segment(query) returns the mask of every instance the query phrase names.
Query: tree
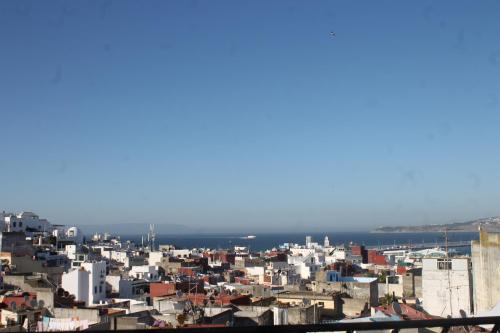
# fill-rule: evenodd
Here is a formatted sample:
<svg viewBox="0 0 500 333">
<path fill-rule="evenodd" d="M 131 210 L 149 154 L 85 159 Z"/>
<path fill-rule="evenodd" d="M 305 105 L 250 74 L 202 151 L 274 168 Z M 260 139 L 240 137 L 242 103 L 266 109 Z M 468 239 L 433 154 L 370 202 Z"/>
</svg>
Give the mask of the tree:
<svg viewBox="0 0 500 333">
<path fill-rule="evenodd" d="M 396 300 L 394 296 L 390 294 L 385 294 L 383 298 L 380 299 L 381 306 L 382 305 L 388 305 L 392 304 Z"/>
</svg>

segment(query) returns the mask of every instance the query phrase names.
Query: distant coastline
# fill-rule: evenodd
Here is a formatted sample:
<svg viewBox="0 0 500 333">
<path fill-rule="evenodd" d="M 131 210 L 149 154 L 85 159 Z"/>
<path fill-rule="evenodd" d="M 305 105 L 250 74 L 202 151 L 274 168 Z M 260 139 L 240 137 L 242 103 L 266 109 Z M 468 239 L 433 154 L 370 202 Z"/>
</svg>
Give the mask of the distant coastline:
<svg viewBox="0 0 500 333">
<path fill-rule="evenodd" d="M 376 229 L 369 232 L 369 233 L 374 234 L 385 234 L 389 233 L 398 234 L 405 234 L 426 233 L 434 233 L 445 232 L 445 230 L 421 230 L 417 231 L 409 230 L 403 230 L 385 231 L 381 231 Z M 478 230 L 447 230 L 447 232 L 452 233 L 468 233 L 473 232 Z"/>
<path fill-rule="evenodd" d="M 453 223 L 436 225 L 406 226 L 385 226 L 379 227 L 371 231 L 371 233 L 429 233 L 446 232 L 453 233 L 476 232 L 479 228 L 481 226 L 491 229 L 500 229 L 500 217 L 490 217 L 488 218 L 483 218 L 470 221 Z"/>
</svg>

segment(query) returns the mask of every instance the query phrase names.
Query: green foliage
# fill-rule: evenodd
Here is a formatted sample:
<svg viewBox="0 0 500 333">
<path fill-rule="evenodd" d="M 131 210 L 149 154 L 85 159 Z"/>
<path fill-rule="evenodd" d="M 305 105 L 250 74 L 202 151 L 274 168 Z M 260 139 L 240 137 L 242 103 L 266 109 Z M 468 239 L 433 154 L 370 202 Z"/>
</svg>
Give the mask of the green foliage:
<svg viewBox="0 0 500 333">
<path fill-rule="evenodd" d="M 393 296 L 394 295 L 389 294 L 385 294 L 380 300 L 380 304 L 382 305 L 386 305 L 386 306 L 391 304 L 395 301 L 396 301 Z"/>
</svg>

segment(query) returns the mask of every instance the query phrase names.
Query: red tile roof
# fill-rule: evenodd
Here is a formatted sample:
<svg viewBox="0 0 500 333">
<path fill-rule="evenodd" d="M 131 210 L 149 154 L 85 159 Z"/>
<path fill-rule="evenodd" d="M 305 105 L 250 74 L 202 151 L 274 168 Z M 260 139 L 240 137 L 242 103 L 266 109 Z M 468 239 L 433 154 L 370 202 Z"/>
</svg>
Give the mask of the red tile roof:
<svg viewBox="0 0 500 333">
<path fill-rule="evenodd" d="M 435 319 L 435 317 L 427 314 L 421 311 L 417 310 L 412 307 L 408 305 L 403 303 L 399 303 L 401 310 L 401 315 L 397 314 L 394 310 L 392 306 L 381 306 L 375 307 L 376 310 L 382 312 L 387 315 L 399 315 L 401 318 L 409 320 L 422 320 Z"/>
</svg>

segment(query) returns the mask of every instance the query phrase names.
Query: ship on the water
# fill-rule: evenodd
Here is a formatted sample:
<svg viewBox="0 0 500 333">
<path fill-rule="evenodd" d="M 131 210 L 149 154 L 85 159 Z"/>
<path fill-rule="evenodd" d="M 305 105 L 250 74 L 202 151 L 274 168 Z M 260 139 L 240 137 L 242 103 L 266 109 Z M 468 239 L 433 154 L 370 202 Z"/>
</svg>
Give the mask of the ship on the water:
<svg viewBox="0 0 500 333">
<path fill-rule="evenodd" d="M 249 235 L 242 237 L 242 239 L 254 239 L 257 237 L 254 235 Z"/>
</svg>

